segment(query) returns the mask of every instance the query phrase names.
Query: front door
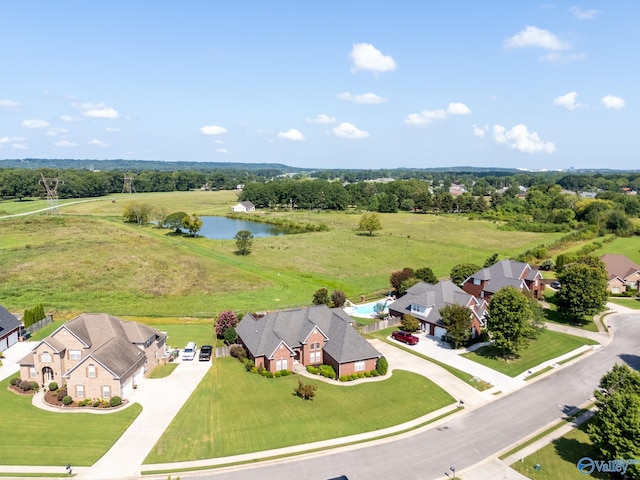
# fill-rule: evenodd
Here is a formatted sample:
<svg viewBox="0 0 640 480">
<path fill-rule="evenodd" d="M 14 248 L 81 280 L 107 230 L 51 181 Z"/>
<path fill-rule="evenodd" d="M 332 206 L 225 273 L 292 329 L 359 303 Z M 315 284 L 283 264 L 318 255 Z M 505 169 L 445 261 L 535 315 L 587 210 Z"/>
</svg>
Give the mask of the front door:
<svg viewBox="0 0 640 480">
<path fill-rule="evenodd" d="M 54 380 L 54 378 L 53 371 L 51 367 L 44 367 L 42 371 L 43 379 L 43 385 L 47 385 Z"/>
</svg>

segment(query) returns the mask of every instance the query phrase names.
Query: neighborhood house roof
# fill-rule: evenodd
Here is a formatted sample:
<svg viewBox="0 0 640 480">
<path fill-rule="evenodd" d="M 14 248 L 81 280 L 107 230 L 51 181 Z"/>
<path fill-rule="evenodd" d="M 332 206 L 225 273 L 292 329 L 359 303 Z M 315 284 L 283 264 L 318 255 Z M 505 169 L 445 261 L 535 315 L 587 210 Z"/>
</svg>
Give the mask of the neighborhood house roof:
<svg viewBox="0 0 640 480">
<path fill-rule="evenodd" d="M 519 289 L 529 289 L 523 280 L 534 281 L 537 277 L 541 275 L 538 270 L 532 268 L 527 263 L 510 260 L 502 260 L 489 267 L 484 268 L 475 273 L 465 280 L 466 283 L 469 279 L 477 279 L 488 282 L 482 289 L 493 294 L 505 286 L 513 286 Z"/>
<path fill-rule="evenodd" d="M 7 310 L 4 307 L 0 306 L 0 337 L 1 337 L 10 332 L 21 326 L 21 322 L 13 315 Z"/>
<path fill-rule="evenodd" d="M 620 254 L 606 254 L 601 257 L 607 271 L 609 280 L 618 277 L 623 280 L 629 276 L 637 272 L 640 272 L 640 267 L 627 257 Z"/>
<path fill-rule="evenodd" d="M 338 308 L 331 309 L 325 305 L 319 305 L 299 309 L 274 312 L 260 318 L 256 318 L 250 313 L 246 315 L 236 328 L 237 333 L 250 351 L 254 357 L 262 357 L 271 358 L 277 347 L 283 342 L 291 351 L 305 343 L 312 332 L 316 330 L 324 336 L 326 340 L 323 350 L 339 363 L 346 363 L 380 356 L 379 352 L 372 347 L 366 340 L 361 337 L 351 325 L 352 320 L 342 309 Z"/>
</svg>

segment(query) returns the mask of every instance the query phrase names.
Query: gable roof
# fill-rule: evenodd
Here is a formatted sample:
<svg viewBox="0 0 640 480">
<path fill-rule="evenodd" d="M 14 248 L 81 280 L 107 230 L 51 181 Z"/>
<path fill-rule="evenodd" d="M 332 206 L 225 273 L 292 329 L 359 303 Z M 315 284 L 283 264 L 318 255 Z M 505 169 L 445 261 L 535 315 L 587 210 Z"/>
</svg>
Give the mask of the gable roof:
<svg viewBox="0 0 640 480">
<path fill-rule="evenodd" d="M 325 305 L 318 305 L 299 309 L 279 311 L 270 313 L 258 319 L 248 312 L 236 328 L 236 332 L 254 357 L 270 357 L 282 341 L 291 350 L 304 344 L 313 330 L 317 329 L 326 339 L 324 351 L 340 363 L 378 357 L 381 355 L 363 338 L 351 326 L 352 319 L 340 308 L 331 309 Z"/>
<path fill-rule="evenodd" d="M 0 337 L 5 335 L 20 327 L 21 323 L 18 319 L 2 306 L 0 306 Z"/>
<path fill-rule="evenodd" d="M 463 282 L 466 283 L 472 279 L 477 279 L 489 282 L 483 286 L 483 290 L 487 292 L 494 293 L 506 286 L 513 286 L 519 289 L 528 289 L 524 280 L 534 281 L 541 276 L 540 272 L 532 267 L 527 263 L 504 259 L 489 267 L 480 270 L 472 275 Z"/>
<path fill-rule="evenodd" d="M 640 267 L 627 257 L 620 254 L 606 254 L 601 257 L 607 271 L 609 280 L 618 277 L 624 280 L 628 276 L 640 271 Z"/>
</svg>

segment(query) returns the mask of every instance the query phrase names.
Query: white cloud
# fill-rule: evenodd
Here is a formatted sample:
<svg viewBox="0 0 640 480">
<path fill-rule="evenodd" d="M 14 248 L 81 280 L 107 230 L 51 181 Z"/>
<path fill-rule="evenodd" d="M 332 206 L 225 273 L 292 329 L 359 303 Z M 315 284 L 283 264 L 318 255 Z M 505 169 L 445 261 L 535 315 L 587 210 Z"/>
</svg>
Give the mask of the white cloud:
<svg viewBox="0 0 640 480">
<path fill-rule="evenodd" d="M 540 57 L 540 61 L 541 61 L 553 64 L 565 64 L 577 61 L 582 61 L 586 59 L 586 54 L 582 53 L 578 53 L 570 54 L 558 52 L 550 52 Z"/>
<path fill-rule="evenodd" d="M 306 121 L 307 123 L 318 124 L 330 124 L 335 122 L 337 118 L 329 116 L 325 114 L 320 114 L 313 118 L 307 118 Z"/>
<path fill-rule="evenodd" d="M 11 145 L 11 147 L 17 150 L 26 150 L 29 148 L 28 145 L 19 143 L 15 143 Z"/>
<path fill-rule="evenodd" d="M 48 130 L 46 134 L 50 136 L 54 136 L 63 135 L 67 133 L 68 133 L 68 129 L 62 128 L 52 128 Z"/>
<path fill-rule="evenodd" d="M 100 147 L 110 147 L 110 144 L 106 142 L 97 139 L 93 139 L 89 141 L 88 144 Z"/>
<path fill-rule="evenodd" d="M 11 143 L 18 142 L 23 143 L 27 141 L 28 140 L 24 137 L 13 137 L 3 136 L 5 137 L 0 137 L 0 146 Z"/>
<path fill-rule="evenodd" d="M 369 133 L 366 131 L 358 129 L 355 125 L 347 122 L 344 122 L 337 126 L 332 129 L 334 135 L 342 138 L 351 139 L 361 139 L 369 137 Z"/>
<path fill-rule="evenodd" d="M 299 130 L 295 129 L 289 129 L 288 131 L 284 132 L 279 132 L 278 134 L 278 138 L 283 139 L 285 139 L 295 141 L 300 141 L 305 140 L 304 136 Z"/>
<path fill-rule="evenodd" d="M 68 141 L 69 140 L 61 140 L 54 143 L 54 145 L 58 147 L 66 147 L 64 148 L 71 147 L 77 147 L 78 145 L 77 143 Z"/>
<path fill-rule="evenodd" d="M 479 138 L 484 138 L 486 134 L 489 130 L 489 126 L 487 125 L 482 126 L 484 127 L 478 127 L 474 124 L 473 126 L 472 124 L 473 131 L 473 135 Z"/>
<path fill-rule="evenodd" d="M 564 108 L 571 111 L 582 107 L 582 104 L 576 102 L 577 92 L 574 91 L 558 97 L 554 99 L 553 103 L 557 106 Z"/>
<path fill-rule="evenodd" d="M 225 148 L 217 148 L 216 151 L 217 153 L 226 154 L 231 153 Z"/>
<path fill-rule="evenodd" d="M 583 10 L 576 6 L 573 6 L 568 9 L 570 10 L 578 20 L 590 20 L 596 17 L 600 13 L 598 10 L 592 9 L 587 10 Z"/>
<path fill-rule="evenodd" d="M 375 72 L 386 72 L 396 70 L 396 62 L 391 56 L 385 55 L 371 44 L 365 43 L 359 43 L 357 44 L 353 44 L 352 50 L 350 54 L 350 58 L 352 62 L 352 73 L 361 70 L 367 70 Z"/>
<path fill-rule="evenodd" d="M 601 103 L 605 108 L 610 109 L 620 110 L 625 107 L 625 103 L 626 103 L 624 99 L 620 97 L 611 95 L 608 95 L 601 98 Z"/>
<path fill-rule="evenodd" d="M 494 125 L 493 130 L 493 137 L 496 144 L 508 146 L 513 149 L 525 153 L 535 153 L 539 152 L 548 153 L 552 153 L 556 150 L 555 145 L 551 142 L 546 142 L 542 141 L 536 132 L 529 132 L 528 127 L 523 124 L 519 124 L 508 130 L 503 125 Z"/>
<path fill-rule="evenodd" d="M 419 113 L 415 113 L 409 114 L 405 120 L 405 123 L 411 125 L 426 125 L 432 123 L 434 120 L 447 118 L 450 115 L 467 115 L 471 113 L 471 111 L 464 103 L 449 103 L 447 109 L 424 110 Z"/>
<path fill-rule="evenodd" d="M 447 113 L 453 115 L 466 115 L 471 114 L 471 111 L 465 104 L 461 103 L 449 103 L 448 107 L 447 108 Z"/>
<path fill-rule="evenodd" d="M 20 110 L 21 106 L 22 105 L 18 102 L 11 100 L 7 99 L 4 99 L 0 100 L 0 109 L 2 109 L 6 111 L 16 111 Z"/>
<path fill-rule="evenodd" d="M 210 125 L 208 126 L 204 126 L 200 128 L 201 135 L 205 135 L 209 136 L 216 135 L 225 134 L 227 133 L 227 129 L 221 126 L 214 125 Z"/>
<path fill-rule="evenodd" d="M 99 108 L 87 110 L 82 112 L 82 115 L 88 117 L 95 118 L 114 119 L 118 119 L 119 115 L 118 111 L 110 107 L 105 107 L 103 108 Z"/>
<path fill-rule="evenodd" d="M 346 92 L 337 95 L 337 98 L 340 100 L 363 104 L 377 104 L 384 103 L 388 101 L 388 99 L 379 96 L 373 93 L 368 93 L 352 95 L 350 92 Z"/>
<path fill-rule="evenodd" d="M 554 34 L 547 30 L 541 29 L 534 26 L 528 26 L 523 30 L 515 35 L 504 40 L 503 44 L 505 48 L 514 48 L 535 47 L 553 51 L 570 49 L 571 45 L 558 39 Z"/>
<path fill-rule="evenodd" d="M 32 129 L 46 128 L 50 126 L 51 125 L 47 122 L 43 120 L 37 119 L 32 119 L 30 120 L 24 120 L 22 123 L 22 127 Z"/>
<path fill-rule="evenodd" d="M 69 123 L 75 122 L 77 120 L 76 117 L 71 116 L 67 115 L 62 115 L 60 118 L 61 121 Z"/>
<path fill-rule="evenodd" d="M 108 127 L 104 129 L 106 130 L 104 131 L 111 132 L 120 132 L 121 129 L 119 128 Z"/>
</svg>

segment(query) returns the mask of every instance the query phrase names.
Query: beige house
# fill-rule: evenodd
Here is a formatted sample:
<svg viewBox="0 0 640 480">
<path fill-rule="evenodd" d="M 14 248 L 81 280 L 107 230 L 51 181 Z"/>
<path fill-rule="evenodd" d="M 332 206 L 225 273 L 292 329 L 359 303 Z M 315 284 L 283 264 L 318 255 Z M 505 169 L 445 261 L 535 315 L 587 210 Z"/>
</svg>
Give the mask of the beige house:
<svg viewBox="0 0 640 480">
<path fill-rule="evenodd" d="M 239 202 L 235 205 L 230 208 L 234 212 L 239 212 L 246 213 L 255 211 L 255 206 L 252 202 L 248 201 L 242 201 L 244 202 Z"/>
<path fill-rule="evenodd" d="M 620 254 L 606 254 L 601 257 L 606 269 L 608 276 L 607 290 L 612 293 L 623 293 L 629 288 L 638 289 L 640 286 L 640 267 L 627 257 Z"/>
<path fill-rule="evenodd" d="M 77 401 L 86 398 L 97 399 L 108 399 L 114 396 L 126 397 L 142 377 L 158 363 L 166 349 L 166 334 L 148 326 L 133 322 L 129 322 L 106 314 L 85 314 L 78 316 L 63 325 L 36 345 L 31 352 L 20 361 L 20 375 L 23 380 L 35 381 L 44 386 L 54 381 L 60 386 L 66 385 L 68 394 Z"/>
</svg>

